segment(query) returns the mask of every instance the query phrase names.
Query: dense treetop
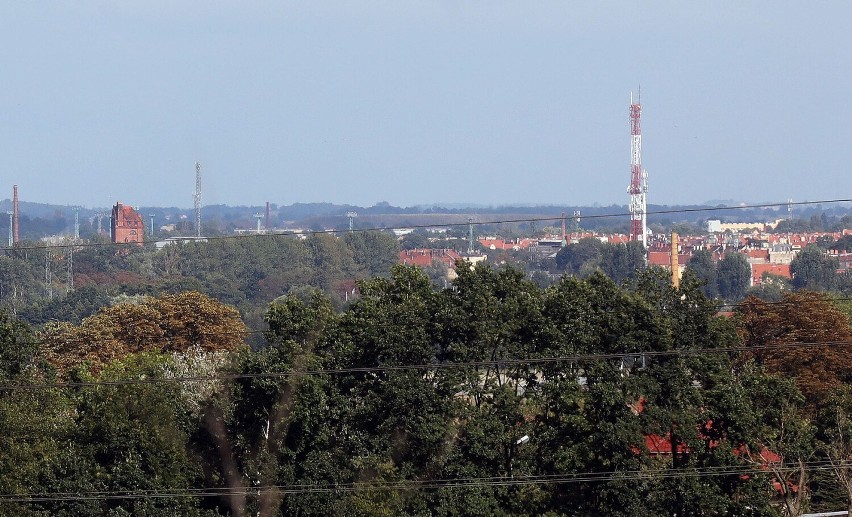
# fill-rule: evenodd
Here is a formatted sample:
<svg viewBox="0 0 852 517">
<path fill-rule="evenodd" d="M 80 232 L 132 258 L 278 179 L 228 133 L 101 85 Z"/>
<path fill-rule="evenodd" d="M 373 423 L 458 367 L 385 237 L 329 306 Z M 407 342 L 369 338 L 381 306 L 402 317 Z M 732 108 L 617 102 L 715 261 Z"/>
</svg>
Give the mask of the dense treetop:
<svg viewBox="0 0 852 517">
<path fill-rule="evenodd" d="M 701 282 L 689 274 L 677 290 L 663 271 L 642 271 L 620 285 L 598 272 L 584 279 L 567 277 L 543 289 L 517 269 L 461 266 L 451 288 L 439 289 L 417 268 L 395 266 L 387 277 L 361 281 L 358 299 L 339 310 L 319 287 L 280 296 L 265 312 L 265 345 L 254 350 L 242 345 L 246 329 L 235 310 L 198 293 L 156 296 L 106 308 L 76 324 L 48 325 L 38 340 L 12 316 L 0 321 L 0 358 L 5 386 L 0 392 L 0 440 L 8 452 L 0 461 L 0 494 L 18 494 L 25 499 L 0 496 L 2 513 L 20 515 L 628 515 L 794 515 L 806 509 L 833 509 L 847 499 L 841 474 L 820 477 L 808 466 L 821 458 L 845 458 L 842 427 L 825 427 L 814 415 L 841 426 L 848 376 L 843 367 L 850 328 L 846 315 L 821 294 L 799 294 L 777 305 L 750 299 L 733 319 L 717 316 L 715 304 L 701 293 Z M 52 384 L 57 367 L 84 383 L 63 389 Z M 820 368 L 821 378 L 804 366 L 791 371 L 785 357 Z M 823 344 L 799 349 L 792 346 L 807 340 Z"/>
<path fill-rule="evenodd" d="M 85 318 L 78 327 L 68 323 L 56 323 L 47 326 L 41 334 L 44 357 L 60 370 L 68 370 L 85 362 L 94 369 L 128 355 L 142 352 L 233 351 L 245 345 L 246 329 L 237 310 L 196 292 L 185 292 L 177 294 L 146 298 L 138 303 L 124 303 L 100 309 L 95 315 Z"/>
</svg>

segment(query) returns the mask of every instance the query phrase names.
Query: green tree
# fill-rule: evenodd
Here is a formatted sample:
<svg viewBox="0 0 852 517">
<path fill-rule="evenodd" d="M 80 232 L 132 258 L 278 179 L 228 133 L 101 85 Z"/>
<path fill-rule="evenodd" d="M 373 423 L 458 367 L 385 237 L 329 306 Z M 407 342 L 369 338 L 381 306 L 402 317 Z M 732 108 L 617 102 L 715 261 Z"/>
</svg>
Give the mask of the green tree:
<svg viewBox="0 0 852 517">
<path fill-rule="evenodd" d="M 399 243 L 401 249 L 406 250 L 429 248 L 431 247 L 429 239 L 425 233 L 417 231 L 414 231 L 402 237 Z"/>
<path fill-rule="evenodd" d="M 686 271 L 690 272 L 697 279 L 703 283 L 702 290 L 706 297 L 713 299 L 719 295 L 716 264 L 714 264 L 712 252 L 708 250 L 700 250 L 695 252 L 686 266 Z"/>
<path fill-rule="evenodd" d="M 832 472 L 846 497 L 846 503 L 847 511 L 852 511 L 852 387 L 845 384 L 832 393 L 820 410 L 818 420 L 821 424 L 820 429 L 820 446 L 830 463 Z"/>
<path fill-rule="evenodd" d="M 457 438 L 449 446 L 449 457 L 442 470 L 446 476 L 480 477 L 527 475 L 534 471 L 531 448 L 517 445 L 518 440 L 531 429 L 528 422 L 539 384 L 528 365 L 512 362 L 516 358 L 540 356 L 543 343 L 541 332 L 546 325 L 542 312 L 542 291 L 520 271 L 512 268 L 494 269 L 484 265 L 459 264 L 453 289 L 442 291 L 435 326 L 440 332 L 436 338 L 441 360 L 456 362 L 485 362 L 480 365 L 474 365 L 446 372 L 452 392 L 463 393 L 458 410 L 457 424 L 451 428 Z M 483 487 L 444 494 L 437 504 L 455 513 L 464 513 L 467 507 L 474 516 L 517 512 L 531 504 L 527 494 L 505 487 Z"/>
<path fill-rule="evenodd" d="M 712 349 L 734 346 L 738 339 L 730 321 L 717 317 L 715 305 L 700 291 L 700 282 L 688 275 L 675 290 L 664 271 L 653 270 L 638 278 L 635 289 L 636 295 L 654 309 L 650 316 L 654 326 L 647 324 L 641 326 L 652 331 L 656 337 L 644 340 L 652 351 L 663 351 L 668 353 L 644 361 L 645 366 L 634 373 L 636 391 L 642 398 L 640 414 L 645 436 L 656 436 L 666 442 L 671 453 L 665 461 L 669 467 L 680 472 L 701 471 L 720 465 L 741 465 L 745 462 L 733 452 L 738 446 L 756 439 L 752 429 L 743 423 L 751 414 L 747 390 L 742 390 L 733 374 L 730 359 L 723 354 L 709 353 Z M 661 480 L 660 485 L 651 492 L 649 499 L 657 514 L 668 512 L 673 507 L 678 515 L 693 515 L 705 512 L 724 514 L 743 514 L 747 508 L 759 506 L 763 497 L 753 494 L 749 482 L 736 475 L 700 480 L 688 475 L 675 475 Z"/>
<path fill-rule="evenodd" d="M 837 283 L 836 271 L 839 266 L 837 258 L 826 256 L 820 248 L 815 246 L 808 246 L 793 259 L 790 265 L 792 277 L 792 284 L 796 289 L 825 290 L 831 290 Z"/>
<path fill-rule="evenodd" d="M 352 251 L 355 262 L 365 268 L 368 277 L 381 276 L 386 276 L 390 274 L 391 267 L 399 261 L 399 243 L 391 233 L 385 232 L 360 232 L 349 232 L 342 238 Z"/>
<path fill-rule="evenodd" d="M 852 235 L 844 235 L 832 244 L 829 249 L 841 251 L 852 251 Z"/>
<path fill-rule="evenodd" d="M 330 300 L 319 291 L 310 293 L 286 295 L 270 305 L 265 317 L 269 329 L 266 333 L 267 346 L 256 352 L 245 351 L 240 357 L 239 370 L 245 377 L 237 379 L 218 404 L 208 407 L 204 420 L 204 434 L 216 447 L 211 451 L 212 461 L 218 468 L 217 480 L 223 487 L 242 491 L 248 486 L 270 486 L 303 483 L 329 483 L 344 482 L 352 478 L 346 476 L 348 460 L 336 443 L 335 427 L 345 401 L 336 400 L 326 377 L 295 375 L 271 378 L 267 373 L 307 369 L 319 365 L 320 345 L 324 342 L 327 330 L 336 320 Z M 252 498 L 240 493 L 224 502 L 233 515 L 277 515 L 281 512 L 315 516 L 333 513 L 336 499 L 332 494 L 295 494 L 286 498 L 278 491 L 265 491 Z"/>
<path fill-rule="evenodd" d="M 26 497 L 31 494 L 44 492 L 44 477 L 62 454 L 66 435 L 72 427 L 71 415 L 72 409 L 63 393 L 57 389 L 40 389 L 40 385 L 49 379 L 49 371 L 45 370 L 38 356 L 37 343 L 26 325 L 0 310 L 0 384 L 3 388 L 0 392 L 0 451 L 0 491 L 7 496 L 0 500 L 0 512 L 4 515 L 37 515 L 29 505 L 5 500 L 11 495 Z"/>
<path fill-rule="evenodd" d="M 90 470 L 75 483 L 91 486 L 96 492 L 117 493 L 136 493 L 144 491 L 184 492 L 203 484 L 201 466 L 190 453 L 189 433 L 192 429 L 182 405 L 179 384 L 159 382 L 104 385 L 83 388 L 79 393 L 72 442 L 77 449 L 78 461 L 88 464 Z M 120 515 L 124 512 L 139 515 L 200 515 L 199 498 L 188 495 L 183 497 L 105 498 L 98 500 L 98 514 Z M 137 354 L 107 365 L 97 378 L 102 381 L 117 381 L 161 376 L 168 357 L 155 354 Z M 96 380 L 83 371 L 80 380 Z"/>
<path fill-rule="evenodd" d="M 637 240 L 626 244 L 603 244 L 600 265 L 604 273 L 617 283 L 633 278 L 637 273 L 645 268 L 645 251 L 643 246 Z"/>
<path fill-rule="evenodd" d="M 577 242 L 564 247 L 556 254 L 556 264 L 559 269 L 574 274 L 585 276 L 598 268 L 603 252 L 603 244 L 600 240 L 593 238 L 583 238 Z"/>
<path fill-rule="evenodd" d="M 736 301 L 742 299 L 745 295 L 750 284 L 751 274 L 751 269 L 746 258 L 743 254 L 735 252 L 727 252 L 723 259 L 719 261 L 717 269 L 717 282 L 719 295 L 727 301 Z"/>
</svg>

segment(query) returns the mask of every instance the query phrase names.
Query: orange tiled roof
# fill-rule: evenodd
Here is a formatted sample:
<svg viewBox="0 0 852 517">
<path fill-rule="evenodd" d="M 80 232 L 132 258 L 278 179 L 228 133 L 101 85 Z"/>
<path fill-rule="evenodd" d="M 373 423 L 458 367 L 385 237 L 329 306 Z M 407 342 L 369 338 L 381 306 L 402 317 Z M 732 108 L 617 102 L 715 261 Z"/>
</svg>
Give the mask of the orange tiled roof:
<svg viewBox="0 0 852 517">
<path fill-rule="evenodd" d="M 433 260 L 438 260 L 444 263 L 450 268 L 454 268 L 456 260 L 463 257 L 453 250 L 447 249 L 414 249 L 412 250 L 404 250 L 399 252 L 399 262 L 405 265 L 416 265 L 422 267 L 431 265 Z"/>
</svg>

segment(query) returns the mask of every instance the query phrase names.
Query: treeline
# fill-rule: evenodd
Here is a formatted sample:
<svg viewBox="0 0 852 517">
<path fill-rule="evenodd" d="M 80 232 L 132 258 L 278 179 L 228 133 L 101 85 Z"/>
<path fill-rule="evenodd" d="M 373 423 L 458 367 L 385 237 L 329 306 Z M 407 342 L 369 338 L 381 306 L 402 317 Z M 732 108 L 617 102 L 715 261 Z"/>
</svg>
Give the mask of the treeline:
<svg viewBox="0 0 852 517">
<path fill-rule="evenodd" d="M 847 273 L 837 273 L 840 266 L 837 257 L 825 253 L 829 250 L 852 250 L 852 238 L 845 236 L 837 240 L 831 239 L 818 245 L 810 245 L 794 257 L 790 265 L 792 279 L 776 275 L 768 274 L 761 278 L 761 285 L 751 287 L 751 269 L 746 256 L 734 249 L 730 249 L 721 259 L 715 260 L 711 251 L 701 250 L 694 252 L 685 269 L 702 282 L 701 290 L 709 298 L 735 303 L 750 295 L 769 301 L 778 301 L 785 292 L 802 289 L 835 293 L 843 295 L 852 294 L 852 277 Z M 623 282 L 634 277 L 645 268 L 645 252 L 639 243 L 616 244 L 606 243 L 594 238 L 585 238 L 562 248 L 556 255 L 552 267 L 555 271 L 583 278 L 599 271 L 617 282 Z"/>
<path fill-rule="evenodd" d="M 398 260 L 398 244 L 393 234 L 374 232 L 354 232 L 338 237 L 325 234 L 311 235 L 305 239 L 283 236 L 260 236 L 212 239 L 207 242 L 189 242 L 157 250 L 153 244 L 144 246 L 116 246 L 104 241 L 95 241 L 82 246 L 31 246 L 26 243 L 0 256 L 0 305 L 31 324 L 40 325 L 52 320 L 78 322 L 122 295 L 154 295 L 195 290 L 238 308 L 246 321 L 253 325 L 259 325 L 269 302 L 284 294 L 310 288 L 318 288 L 325 292 L 339 309 L 344 304 L 355 286 L 355 280 L 386 275 Z M 51 280 L 48 284 L 46 273 L 49 268 Z"/>
<path fill-rule="evenodd" d="M 249 332 L 234 309 L 199 294 L 163 295 L 105 309 L 78 325 L 49 325 L 34 336 L 22 322 L 5 315 L 0 324 L 0 513 L 6 515 L 234 515 L 614 515 L 798 515 L 805 510 L 838 510 L 852 504 L 848 491 L 852 397 L 849 317 L 821 294 L 795 293 L 774 304 L 748 298 L 733 319 L 720 318 L 690 274 L 676 291 L 661 271 L 643 271 L 621 286 L 597 272 L 584 279 L 566 278 L 543 290 L 517 270 L 461 267 L 451 288 L 436 290 L 421 270 L 396 265 L 389 277 L 362 281 L 359 298 L 339 312 L 320 290 L 302 290 L 278 299 L 266 312 L 265 346 L 255 351 L 241 343 Z"/>
</svg>

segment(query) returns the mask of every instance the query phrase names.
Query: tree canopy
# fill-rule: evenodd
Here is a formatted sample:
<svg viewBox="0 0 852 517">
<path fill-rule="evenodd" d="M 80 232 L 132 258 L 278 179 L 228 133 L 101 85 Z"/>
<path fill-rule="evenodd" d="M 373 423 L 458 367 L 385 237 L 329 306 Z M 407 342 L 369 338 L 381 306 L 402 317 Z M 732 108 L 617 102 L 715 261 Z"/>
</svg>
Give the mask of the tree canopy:
<svg viewBox="0 0 852 517">
<path fill-rule="evenodd" d="M 48 326 L 42 333 L 44 356 L 60 370 L 68 370 L 85 362 L 92 366 L 100 366 L 134 353 L 155 351 L 160 352 L 184 352 L 195 349 L 205 351 L 234 350 L 244 346 L 247 330 L 236 310 L 199 293 L 193 292 L 185 292 L 177 294 L 146 298 L 137 304 L 127 303 L 103 308 L 77 326 L 67 323 L 58 323 Z"/>
<path fill-rule="evenodd" d="M 645 269 L 617 283 L 598 270 L 583 278 L 565 276 L 548 288 L 541 288 L 519 270 L 461 263 L 450 288 L 436 288 L 426 273 L 416 267 L 394 266 L 388 275 L 359 282 L 359 298 L 339 309 L 322 289 L 302 289 L 278 297 L 265 311 L 264 347 L 245 347 L 246 328 L 237 311 L 196 292 L 149 297 L 103 309 L 79 325 L 50 325 L 38 341 L 12 316 L 0 321 L 0 370 L 6 377 L 0 396 L 0 443 L 9 453 L 0 458 L 0 511 L 16 515 L 556 515 L 774 515 L 783 507 L 791 515 L 845 498 L 844 470 L 823 474 L 811 466 L 833 461 L 840 467 L 849 453 L 844 437 L 850 361 L 842 344 L 850 341 L 849 319 L 828 297 L 799 291 L 774 304 L 749 297 L 732 319 L 717 315 L 715 303 L 702 293 L 703 282 L 690 273 L 676 289 L 665 271 Z"/>
</svg>

